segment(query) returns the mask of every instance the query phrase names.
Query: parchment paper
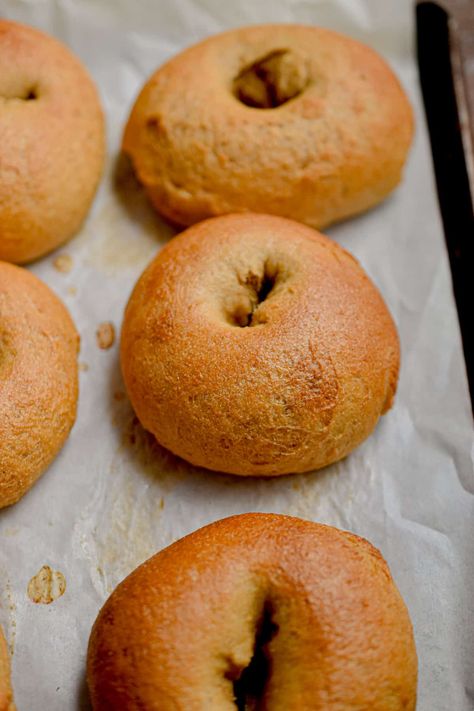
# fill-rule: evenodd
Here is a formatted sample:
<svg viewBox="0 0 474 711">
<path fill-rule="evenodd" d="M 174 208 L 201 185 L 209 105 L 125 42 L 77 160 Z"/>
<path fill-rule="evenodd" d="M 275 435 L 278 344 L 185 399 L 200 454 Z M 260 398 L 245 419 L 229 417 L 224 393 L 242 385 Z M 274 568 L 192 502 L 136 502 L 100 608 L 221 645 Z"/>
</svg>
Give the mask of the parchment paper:
<svg viewBox="0 0 474 711">
<path fill-rule="evenodd" d="M 77 422 L 69 440 L 51 468 L 20 503 L 0 513 L 0 617 L 13 651 L 13 681 L 19 711 L 63 711 L 89 708 L 84 676 L 88 635 L 99 608 L 114 586 L 144 559 L 182 535 L 215 519 L 250 510 L 284 512 L 346 528 L 368 538 L 383 551 L 409 608 L 414 624 L 420 663 L 418 711 L 467 711 L 474 708 L 474 571 L 472 425 L 459 332 L 434 186 L 431 160 L 419 91 L 413 44 L 413 10 L 409 0 L 159 0 L 0 0 L 1 15 L 37 26 L 62 39 L 83 59 L 98 83 L 107 114 L 109 154 L 106 171 L 95 205 L 80 235 L 62 249 L 30 267 L 62 297 L 72 313 L 82 337 L 80 402 Z M 296 21 L 330 27 L 362 40 L 382 53 L 399 75 L 414 105 L 418 129 L 403 184 L 389 200 L 368 214 L 331 229 L 328 234 L 352 251 L 381 289 L 400 329 L 403 359 L 399 391 L 394 409 L 382 419 L 374 435 L 346 460 L 319 473 L 262 481 L 220 476 L 195 469 L 156 447 L 136 422 L 122 387 L 116 343 L 110 350 L 98 349 L 95 332 L 100 322 L 112 321 L 119 331 L 123 310 L 132 287 L 145 265 L 173 233 L 150 209 L 127 166 L 117 161 L 122 129 L 135 96 L 147 76 L 170 55 L 210 33 L 243 24 L 270 21 Z M 45 563 L 65 574 L 66 593 L 50 605 L 33 604 L 27 595 L 27 583 Z M 70 273 L 58 272 L 53 263 L 58 254 L 70 255 L 73 261 Z"/>
</svg>

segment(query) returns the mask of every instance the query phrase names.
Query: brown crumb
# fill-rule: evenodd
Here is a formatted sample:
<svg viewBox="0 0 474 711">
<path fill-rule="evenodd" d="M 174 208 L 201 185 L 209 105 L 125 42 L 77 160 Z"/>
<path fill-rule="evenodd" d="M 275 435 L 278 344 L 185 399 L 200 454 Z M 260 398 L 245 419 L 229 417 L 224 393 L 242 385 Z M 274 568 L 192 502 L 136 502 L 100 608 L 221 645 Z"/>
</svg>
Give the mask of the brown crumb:
<svg viewBox="0 0 474 711">
<path fill-rule="evenodd" d="M 53 265 L 58 272 L 64 273 L 68 273 L 72 270 L 73 264 L 73 260 L 71 256 L 67 254 L 61 254 L 56 257 L 53 261 Z"/>
<path fill-rule="evenodd" d="M 67 291 L 68 295 L 73 296 L 75 296 L 77 293 L 77 288 L 73 286 L 70 286 Z"/>
<path fill-rule="evenodd" d="M 103 322 L 98 327 L 96 332 L 96 336 L 98 347 L 105 350 L 112 347 L 115 341 L 115 329 L 113 323 L 109 322 Z"/>
<path fill-rule="evenodd" d="M 28 584 L 27 593 L 32 602 L 43 604 L 49 604 L 63 595 L 66 589 L 66 581 L 63 574 L 59 571 L 53 571 L 48 565 L 44 565 L 36 575 L 32 577 Z"/>
<path fill-rule="evenodd" d="M 79 362 L 78 367 L 79 371 L 85 372 L 89 370 L 89 366 L 87 363 L 83 362 Z"/>
</svg>

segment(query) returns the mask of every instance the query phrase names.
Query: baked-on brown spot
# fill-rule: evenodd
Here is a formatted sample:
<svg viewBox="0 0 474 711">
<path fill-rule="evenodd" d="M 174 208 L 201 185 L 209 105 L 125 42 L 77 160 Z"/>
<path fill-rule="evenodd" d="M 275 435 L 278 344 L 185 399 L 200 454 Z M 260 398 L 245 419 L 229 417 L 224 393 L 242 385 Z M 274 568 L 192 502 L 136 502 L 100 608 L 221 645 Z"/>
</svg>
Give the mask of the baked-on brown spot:
<svg viewBox="0 0 474 711">
<path fill-rule="evenodd" d="M 105 350 L 110 349 L 113 345 L 115 341 L 115 328 L 112 322 L 102 322 L 98 327 L 96 332 L 96 336 L 97 344 L 101 349 Z"/>
<path fill-rule="evenodd" d="M 291 517 L 268 514 L 246 514 L 218 521 L 176 542 L 140 566 L 117 587 L 103 607 L 95 623 L 89 641 L 87 676 L 94 711 L 145 709 L 227 711 L 258 709 L 298 711 L 319 711 L 359 709 L 374 711 L 414 711 L 416 702 L 417 658 L 409 615 L 382 556 L 367 541 L 334 528 Z"/>
<path fill-rule="evenodd" d="M 66 589 L 66 581 L 64 575 L 59 571 L 52 570 L 50 566 L 44 565 L 35 576 L 33 576 L 29 582 L 27 590 L 28 595 L 31 601 L 35 603 L 46 604 L 50 604 L 63 595 Z"/>
<path fill-rule="evenodd" d="M 224 216 L 200 223 L 175 237 L 155 258 L 138 281 L 126 310 L 121 337 L 121 360 L 123 376 L 131 403 L 144 428 L 152 432 L 163 447 L 196 465 L 239 475 L 272 476 L 321 468 L 344 457 L 370 434 L 382 413 L 390 406 L 397 385 L 399 350 L 396 328 L 380 295 L 357 262 L 333 241 L 301 224 L 278 217 L 248 214 Z"/>
</svg>

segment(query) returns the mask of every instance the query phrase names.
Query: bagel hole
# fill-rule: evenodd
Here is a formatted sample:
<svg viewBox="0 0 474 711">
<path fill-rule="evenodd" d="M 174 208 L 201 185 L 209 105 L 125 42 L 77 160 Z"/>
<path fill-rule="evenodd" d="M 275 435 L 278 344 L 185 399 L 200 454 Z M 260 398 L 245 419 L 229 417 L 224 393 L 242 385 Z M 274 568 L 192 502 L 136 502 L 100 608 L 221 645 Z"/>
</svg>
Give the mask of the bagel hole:
<svg viewBox="0 0 474 711">
<path fill-rule="evenodd" d="M 263 318 L 257 312 L 259 306 L 268 299 L 276 284 L 278 275 L 277 271 L 270 269 L 266 263 L 262 275 L 260 275 L 250 272 L 241 284 L 247 288 L 249 298 L 240 302 L 236 305 L 232 314 L 232 321 L 234 325 L 241 327 L 246 327 L 253 326 L 264 323 Z"/>
<path fill-rule="evenodd" d="M 286 103 L 301 94 L 308 85 L 309 81 L 307 64 L 304 59 L 291 50 L 285 49 L 276 49 L 243 69 L 233 81 L 233 94 L 242 103 L 252 108 L 267 109 L 276 108 Z"/>
<path fill-rule="evenodd" d="M 38 99 L 39 96 L 36 87 L 32 87 L 25 90 L 26 91 L 9 93 L 3 96 L 0 93 L 0 97 L 8 101 L 32 101 Z"/>
<path fill-rule="evenodd" d="M 155 116 L 151 116 L 147 118 L 146 123 L 146 128 L 150 133 L 154 134 L 158 132 L 159 128 L 159 121 L 157 117 Z"/>
<path fill-rule="evenodd" d="M 239 671 L 232 670 L 225 676 L 232 681 L 235 705 L 238 711 L 248 711 L 260 708 L 259 702 L 263 700 L 267 684 L 271 674 L 271 660 L 268 645 L 278 632 L 279 628 L 273 619 L 274 611 L 271 602 L 266 601 L 263 607 L 262 614 L 256 627 L 255 640 L 253 654 L 248 666 Z"/>
</svg>

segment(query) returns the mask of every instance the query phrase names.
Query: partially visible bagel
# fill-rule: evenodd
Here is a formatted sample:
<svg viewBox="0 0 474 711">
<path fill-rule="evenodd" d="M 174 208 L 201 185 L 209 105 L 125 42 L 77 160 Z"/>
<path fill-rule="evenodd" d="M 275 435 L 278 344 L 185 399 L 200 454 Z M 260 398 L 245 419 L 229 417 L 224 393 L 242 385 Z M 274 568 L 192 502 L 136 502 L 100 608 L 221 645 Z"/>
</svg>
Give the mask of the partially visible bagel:
<svg viewBox="0 0 474 711">
<path fill-rule="evenodd" d="M 10 681 L 10 666 L 9 655 L 7 645 L 1 627 L 0 630 L 0 711 L 15 711 L 15 707 L 13 701 L 13 694 Z"/>
<path fill-rule="evenodd" d="M 399 362 L 399 344 L 396 328 L 380 294 L 354 258 L 334 242 L 302 224 L 270 215 L 226 215 L 196 224 L 173 239 L 150 264 L 137 283 L 126 310 L 121 337 L 121 362 L 125 385 L 138 418 L 163 446 L 199 467 L 241 475 L 272 476 L 321 468 L 344 457 L 371 433 L 381 415 L 391 407 L 397 385 Z"/>
<path fill-rule="evenodd" d="M 133 108 L 123 137 L 123 149 L 131 158 L 139 178 L 157 210 L 176 223 L 187 225 L 218 214 L 246 211 L 274 214 L 296 219 L 318 229 L 372 207 L 386 197 L 399 182 L 413 134 L 413 114 L 406 95 L 386 62 L 372 49 L 348 37 L 319 27 L 280 24 L 246 27 L 217 34 L 181 52 L 156 71 L 146 83 Z"/>
<path fill-rule="evenodd" d="M 33 28 L 6 20 L 0 20 L 0 260 L 23 263 L 40 257 L 72 237 L 80 227 L 89 209 L 102 171 L 105 149 L 104 120 L 97 91 L 84 66 L 62 43 Z"/>
<path fill-rule="evenodd" d="M 337 529 L 290 517 L 271 514 L 246 514 L 221 520 L 195 532 L 155 555 L 132 573 L 116 588 L 102 609 L 94 625 L 89 642 L 87 677 L 94 711 L 231 711 L 237 708 L 276 711 L 414 711 L 416 703 L 417 663 L 413 634 L 408 612 L 380 553 L 364 539 Z"/>
<path fill-rule="evenodd" d="M 77 360 L 79 337 L 69 314 L 59 298 L 39 279 L 25 269 L 0 261 L 0 508 L 14 503 L 23 496 L 52 461 L 62 446 L 75 420 L 78 392 L 78 371 Z"/>
</svg>

